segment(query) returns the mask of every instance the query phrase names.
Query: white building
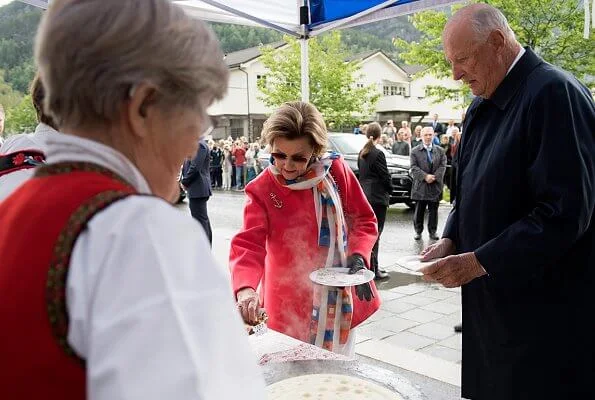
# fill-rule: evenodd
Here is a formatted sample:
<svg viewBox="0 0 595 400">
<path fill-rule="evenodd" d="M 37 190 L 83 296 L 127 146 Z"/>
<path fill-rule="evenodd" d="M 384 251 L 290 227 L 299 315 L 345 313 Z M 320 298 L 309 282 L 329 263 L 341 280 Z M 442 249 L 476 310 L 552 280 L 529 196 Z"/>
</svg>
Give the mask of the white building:
<svg viewBox="0 0 595 400">
<path fill-rule="evenodd" d="M 421 67 L 400 66 L 381 51 L 375 50 L 351 57 L 346 61 L 355 61 L 360 63 L 361 78 L 355 83 L 363 86 L 374 85 L 381 96 L 376 106 L 375 115 L 369 116 L 357 116 L 364 121 L 377 121 L 382 122 L 392 119 L 398 127 L 399 121 L 428 122 L 433 114 L 438 114 L 441 123 L 452 119 L 459 122 L 463 111 L 463 101 L 446 101 L 434 104 L 432 99 L 425 96 L 425 85 L 439 85 L 450 88 L 458 88 L 460 84 L 450 79 L 437 79 L 430 76 L 414 78 L 413 74 L 420 71 Z M 272 110 L 259 99 L 261 95 L 256 83 L 267 75 L 267 69 L 260 60 L 260 46 L 227 54 L 225 59 L 230 71 L 230 80 L 227 94 L 225 98 L 211 107 L 208 112 L 218 120 L 217 127 L 213 134 L 214 138 L 246 136 L 253 139 L 259 137 L 264 122 Z M 284 43 L 274 43 L 273 48 L 282 48 Z"/>
</svg>

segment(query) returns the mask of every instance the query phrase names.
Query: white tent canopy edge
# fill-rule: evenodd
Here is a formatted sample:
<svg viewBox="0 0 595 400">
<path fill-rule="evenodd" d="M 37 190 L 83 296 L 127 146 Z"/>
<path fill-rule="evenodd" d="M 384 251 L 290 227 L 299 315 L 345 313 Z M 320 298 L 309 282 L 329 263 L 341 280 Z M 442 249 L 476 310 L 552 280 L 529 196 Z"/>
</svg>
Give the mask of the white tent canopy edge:
<svg viewBox="0 0 595 400">
<path fill-rule="evenodd" d="M 303 101 L 309 101 L 309 76 L 308 41 L 309 37 L 318 35 L 329 30 L 356 26 L 430 9 L 442 7 L 464 1 L 462 0 L 410 0 L 400 5 L 404 0 L 371 1 L 369 8 L 337 20 L 312 26 L 309 24 L 310 6 L 309 0 L 171 0 L 176 4 L 180 5 L 190 16 L 200 19 L 215 22 L 248 25 L 258 25 L 274 29 L 301 39 L 301 97 Z M 51 0 L 19 0 L 26 3 L 46 10 Z M 300 15 L 301 7 L 307 7 L 308 20 L 304 21 Z"/>
</svg>

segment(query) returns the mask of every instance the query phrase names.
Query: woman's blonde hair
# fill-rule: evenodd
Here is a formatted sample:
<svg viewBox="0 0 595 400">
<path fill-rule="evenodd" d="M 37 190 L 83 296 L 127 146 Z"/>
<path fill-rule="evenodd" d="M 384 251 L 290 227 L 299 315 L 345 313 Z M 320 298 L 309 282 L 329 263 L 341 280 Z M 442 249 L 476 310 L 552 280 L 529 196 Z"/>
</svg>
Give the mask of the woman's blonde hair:
<svg viewBox="0 0 595 400">
<path fill-rule="evenodd" d="M 227 89 L 228 71 L 215 36 L 205 24 L 186 15 L 183 9 L 167 0 L 54 0 L 43 17 L 36 38 L 35 58 L 46 90 L 44 109 L 59 126 L 79 127 L 90 126 L 106 126 L 119 120 L 122 102 L 127 101 L 136 86 L 144 83 L 155 87 L 157 103 L 166 110 L 178 107 L 206 108 L 215 100 L 222 98 Z"/>
<path fill-rule="evenodd" d="M 291 140 L 307 137 L 314 150 L 313 155 L 317 157 L 322 155 L 325 151 L 328 139 L 328 135 L 325 123 L 321 114 L 314 105 L 305 102 L 297 101 L 284 103 L 281 107 L 274 111 L 264 124 L 262 134 L 262 142 L 271 146 L 276 138 L 283 138 Z"/>
</svg>

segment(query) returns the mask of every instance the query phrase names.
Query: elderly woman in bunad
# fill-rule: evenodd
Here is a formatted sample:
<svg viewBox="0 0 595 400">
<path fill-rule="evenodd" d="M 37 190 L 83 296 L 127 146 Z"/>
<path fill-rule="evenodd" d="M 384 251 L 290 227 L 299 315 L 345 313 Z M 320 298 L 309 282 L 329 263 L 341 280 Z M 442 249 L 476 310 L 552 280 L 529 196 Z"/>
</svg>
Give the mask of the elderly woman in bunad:
<svg viewBox="0 0 595 400">
<path fill-rule="evenodd" d="M 246 322 L 253 323 L 258 319 L 260 307 L 265 308 L 269 316 L 268 326 L 274 330 L 336 352 L 349 355 L 353 354 L 354 328 L 379 308 L 380 300 L 373 282 L 350 288 L 329 289 L 313 284 L 309 279 L 310 272 L 323 267 L 349 267 L 352 272 L 369 267 L 369 258 L 377 236 L 376 218 L 355 176 L 343 160 L 336 155 L 323 156 L 327 140 L 327 132 L 322 116 L 314 106 L 303 102 L 285 103 L 270 116 L 263 129 L 263 139 L 271 148 L 271 165 L 246 187 L 247 200 L 242 230 L 232 239 L 230 257 L 233 286 L 240 310 Z"/>
<path fill-rule="evenodd" d="M 189 215 L 181 213 L 168 202 L 177 196 L 176 176 L 185 157 L 195 155 L 200 137 L 210 127 L 206 109 L 213 101 L 223 98 L 229 75 L 214 35 L 204 24 L 187 16 L 181 8 L 166 0 L 54 0 L 43 17 L 38 32 L 35 56 L 46 91 L 45 109 L 63 133 L 47 139 L 46 165 L 36 169 L 35 175 L 0 204 L 0 319 L 4 328 L 0 345 L 0 399 L 90 399 L 94 400 L 137 399 L 149 400 L 176 399 L 264 399 L 264 384 L 233 300 L 227 273 L 215 264 L 206 238 L 199 225 Z"/>
<path fill-rule="evenodd" d="M 57 133 L 55 124 L 50 116 L 43 111 L 42 103 L 45 96 L 45 92 L 41 81 L 37 75 L 31 85 L 31 91 L 32 102 L 36 112 L 38 123 L 33 134 L 20 134 L 9 137 L 0 147 L 0 201 L 7 197 L 18 187 L 33 175 L 34 167 L 41 164 L 45 159 L 46 140 L 52 135 Z"/>
</svg>

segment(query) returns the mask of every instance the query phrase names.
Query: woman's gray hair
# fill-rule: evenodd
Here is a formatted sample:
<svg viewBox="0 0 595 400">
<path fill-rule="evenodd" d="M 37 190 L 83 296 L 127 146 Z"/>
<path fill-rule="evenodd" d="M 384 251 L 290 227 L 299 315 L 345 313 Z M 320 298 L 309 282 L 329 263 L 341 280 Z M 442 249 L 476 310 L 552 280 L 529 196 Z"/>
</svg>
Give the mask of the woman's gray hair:
<svg viewBox="0 0 595 400">
<path fill-rule="evenodd" d="M 501 30 L 505 35 L 514 40 L 515 36 L 514 33 L 510 27 L 507 19 L 501 11 L 494 7 L 486 4 L 481 4 L 476 7 L 470 18 L 470 25 L 476 35 L 476 38 L 481 41 L 487 40 L 490 33 L 495 30 Z"/>
<path fill-rule="evenodd" d="M 35 55 L 41 77 L 46 88 L 45 108 L 59 126 L 78 127 L 108 125 L 118 120 L 122 103 L 128 99 L 135 86 L 144 83 L 152 85 L 156 88 L 156 101 L 167 109 L 179 106 L 206 108 L 214 101 L 222 98 L 227 90 L 228 70 L 218 43 L 213 33 L 205 24 L 186 15 L 180 7 L 167 0 L 54 0 L 43 18 L 37 33 Z"/>
</svg>

